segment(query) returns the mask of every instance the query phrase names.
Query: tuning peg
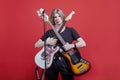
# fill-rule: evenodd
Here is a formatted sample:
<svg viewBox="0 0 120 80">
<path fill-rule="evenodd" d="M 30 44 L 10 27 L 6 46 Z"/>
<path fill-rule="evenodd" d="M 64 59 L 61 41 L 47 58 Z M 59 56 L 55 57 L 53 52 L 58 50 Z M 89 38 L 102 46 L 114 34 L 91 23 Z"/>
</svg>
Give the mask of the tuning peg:
<svg viewBox="0 0 120 80">
<path fill-rule="evenodd" d="M 38 16 L 41 16 L 40 12 L 38 10 L 37 12 Z"/>
</svg>

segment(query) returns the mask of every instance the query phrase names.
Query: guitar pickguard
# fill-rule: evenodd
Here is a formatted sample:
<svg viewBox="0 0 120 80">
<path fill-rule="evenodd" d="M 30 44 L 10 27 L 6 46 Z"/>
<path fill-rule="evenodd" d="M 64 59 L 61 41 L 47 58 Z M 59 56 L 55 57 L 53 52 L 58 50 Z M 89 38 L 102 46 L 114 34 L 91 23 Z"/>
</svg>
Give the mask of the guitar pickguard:
<svg viewBox="0 0 120 80">
<path fill-rule="evenodd" d="M 54 47 L 56 48 L 52 47 L 46 46 L 46 50 L 44 46 L 42 49 L 43 50 L 41 50 L 37 53 L 35 57 L 35 61 L 36 65 L 43 69 L 48 68 L 51 66 L 53 59 L 54 54 L 59 50 L 59 47 Z M 45 65 L 45 63 L 46 63 L 46 64 Z"/>
</svg>

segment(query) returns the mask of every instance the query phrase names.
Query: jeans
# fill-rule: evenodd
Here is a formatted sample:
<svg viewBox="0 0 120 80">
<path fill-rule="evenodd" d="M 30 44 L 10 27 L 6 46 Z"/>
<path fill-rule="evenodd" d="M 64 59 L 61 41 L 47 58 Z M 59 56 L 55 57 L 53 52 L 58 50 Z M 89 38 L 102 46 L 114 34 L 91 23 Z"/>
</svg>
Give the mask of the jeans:
<svg viewBox="0 0 120 80">
<path fill-rule="evenodd" d="M 64 57 L 60 56 L 54 56 L 53 61 L 53 62 L 50 68 L 47 69 L 46 74 L 47 80 L 58 80 L 58 75 L 60 72 L 62 79 L 63 80 L 74 80 L 74 78 L 71 70 L 68 62 Z"/>
</svg>

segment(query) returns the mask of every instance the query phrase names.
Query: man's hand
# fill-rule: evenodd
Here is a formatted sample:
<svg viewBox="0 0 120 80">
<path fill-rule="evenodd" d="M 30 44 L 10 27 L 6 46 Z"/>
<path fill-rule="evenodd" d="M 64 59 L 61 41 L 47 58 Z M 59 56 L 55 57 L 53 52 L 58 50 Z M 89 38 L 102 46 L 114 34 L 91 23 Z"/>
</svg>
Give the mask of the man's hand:
<svg viewBox="0 0 120 80">
<path fill-rule="evenodd" d="M 54 46 L 55 46 L 56 42 L 57 44 L 57 39 L 48 37 L 46 41 L 46 45 L 47 44 Z"/>
<path fill-rule="evenodd" d="M 66 43 L 63 47 L 66 51 L 70 50 L 70 49 L 74 48 L 74 44 L 72 44 Z"/>
</svg>

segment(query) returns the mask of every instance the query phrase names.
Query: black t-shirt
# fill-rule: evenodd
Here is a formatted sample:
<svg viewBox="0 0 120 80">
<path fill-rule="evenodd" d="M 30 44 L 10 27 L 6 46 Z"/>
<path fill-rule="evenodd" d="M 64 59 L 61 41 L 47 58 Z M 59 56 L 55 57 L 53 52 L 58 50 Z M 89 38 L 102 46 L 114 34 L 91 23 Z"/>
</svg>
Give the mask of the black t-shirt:
<svg viewBox="0 0 120 80">
<path fill-rule="evenodd" d="M 61 33 L 60 34 L 65 42 L 72 43 L 72 41 L 77 40 L 80 36 L 74 28 L 70 27 L 66 27 L 64 31 Z M 48 37 L 53 37 L 57 38 L 53 30 L 51 29 L 49 30 L 45 33 L 46 34 L 42 36 L 41 38 L 44 42 Z M 61 41 L 60 43 L 59 39 L 56 45 L 62 46 Z"/>
</svg>

